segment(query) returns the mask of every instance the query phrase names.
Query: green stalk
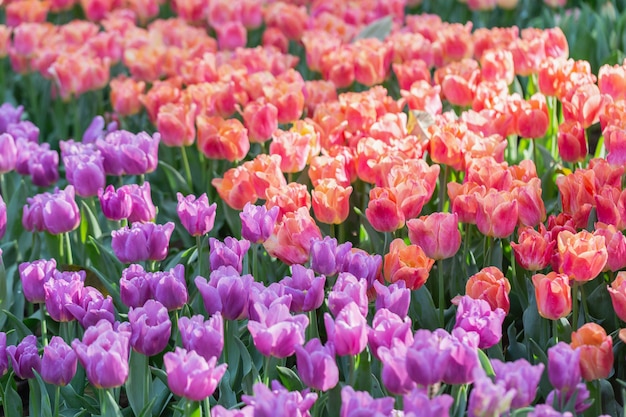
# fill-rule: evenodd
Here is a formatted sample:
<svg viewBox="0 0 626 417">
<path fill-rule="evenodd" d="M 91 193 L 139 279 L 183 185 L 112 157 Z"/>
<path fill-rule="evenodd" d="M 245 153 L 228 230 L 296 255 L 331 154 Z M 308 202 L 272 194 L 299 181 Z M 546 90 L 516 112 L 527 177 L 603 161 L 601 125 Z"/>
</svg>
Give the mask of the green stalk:
<svg viewBox="0 0 626 417">
<path fill-rule="evenodd" d="M 200 276 L 204 276 L 203 274 L 202 265 L 203 251 L 202 240 L 202 236 L 196 236 L 197 255 L 198 257 L 198 270 L 197 274 Z"/>
<path fill-rule="evenodd" d="M 73 133 L 75 141 L 82 141 L 81 122 L 81 116 L 79 100 L 80 96 L 72 97 L 72 99 L 74 106 L 74 120 Z"/>
<path fill-rule="evenodd" d="M 66 256 L 68 266 L 69 265 L 73 265 L 73 260 L 71 243 L 70 236 L 69 232 L 63 234 L 65 239 L 65 242 L 67 246 L 67 251 Z"/>
<path fill-rule="evenodd" d="M 181 149 L 183 165 L 187 179 L 187 183 L 191 192 L 193 189 L 192 183 L 193 185 L 191 173 L 190 166 L 185 146 L 181 146 L 180 150 Z"/>
<path fill-rule="evenodd" d="M 41 316 L 41 329 L 43 345 L 46 346 L 48 345 L 47 328 L 46 314 L 45 307 L 45 303 L 41 303 L 39 304 Z M 69 344 L 72 341 L 68 341 Z"/>
<path fill-rule="evenodd" d="M 264 360 L 263 375 L 264 373 L 263 382 L 266 386 L 269 386 L 270 382 L 270 366 L 271 356 L 266 356 Z"/>
<path fill-rule="evenodd" d="M 354 387 L 356 380 L 356 371 L 357 367 L 356 360 L 356 355 L 349 355 L 349 385 Z"/>
<path fill-rule="evenodd" d="M 443 169 L 440 169 L 439 180 L 439 192 L 438 211 L 443 212 L 445 203 L 446 189 L 447 180 L 449 172 L 449 166 L 445 165 Z"/>
<path fill-rule="evenodd" d="M 4 198 L 4 200 L 8 200 L 8 191 L 7 189 L 5 175 L 1 173 L 0 174 L 0 196 L 1 194 Z M 6 201 L 6 204 L 8 204 L 8 201 Z"/>
<path fill-rule="evenodd" d="M 444 284 L 443 263 L 443 259 L 439 259 L 437 262 L 438 275 L 439 305 L 439 322 L 441 328 L 445 328 L 445 298 L 444 294 L 445 288 Z"/>
<path fill-rule="evenodd" d="M 209 399 L 209 397 L 208 397 L 203 400 L 204 415 L 207 417 L 211 417 L 211 409 Z"/>
<path fill-rule="evenodd" d="M 553 326 L 553 332 L 554 342 L 555 344 L 558 343 L 558 321 L 556 320 L 552 320 Z"/>
<path fill-rule="evenodd" d="M 319 337 L 319 332 L 317 322 L 317 310 L 311 310 L 308 312 L 309 320 L 309 325 L 307 329 L 309 334 L 308 336 L 309 336 L 308 340 L 310 340 Z"/>
<path fill-rule="evenodd" d="M 573 292 L 573 315 L 572 317 L 573 321 L 571 324 L 573 332 L 574 331 L 578 330 L 578 315 L 579 313 L 578 298 L 580 283 L 579 281 L 574 281 L 574 284 L 572 292 Z"/>
<path fill-rule="evenodd" d="M 465 227 L 465 232 L 463 238 L 464 239 L 463 246 L 463 266 L 466 274 L 467 276 L 467 258 L 469 250 L 469 246 L 471 238 L 471 224 L 467 223 Z"/>
<path fill-rule="evenodd" d="M 252 255 L 252 274 L 255 281 L 259 281 L 259 265 L 258 258 L 259 244 L 257 243 L 253 243 L 252 246 L 251 257 Z"/>
<path fill-rule="evenodd" d="M 61 395 L 60 390 L 60 386 L 58 385 L 57 384 L 56 388 L 54 404 L 54 417 L 59 417 L 60 401 L 60 397 Z"/>
</svg>

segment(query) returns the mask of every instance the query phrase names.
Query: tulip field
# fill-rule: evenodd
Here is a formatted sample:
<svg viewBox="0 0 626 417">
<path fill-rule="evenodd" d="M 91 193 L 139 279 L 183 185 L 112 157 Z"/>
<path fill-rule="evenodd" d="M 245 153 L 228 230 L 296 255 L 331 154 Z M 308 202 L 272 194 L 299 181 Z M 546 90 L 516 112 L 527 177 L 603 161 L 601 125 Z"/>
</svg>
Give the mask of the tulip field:
<svg viewBox="0 0 626 417">
<path fill-rule="evenodd" d="M 626 5 L 625 0 L 0 0 L 0 416 L 207 417 L 367 417 L 626 416 Z"/>
</svg>

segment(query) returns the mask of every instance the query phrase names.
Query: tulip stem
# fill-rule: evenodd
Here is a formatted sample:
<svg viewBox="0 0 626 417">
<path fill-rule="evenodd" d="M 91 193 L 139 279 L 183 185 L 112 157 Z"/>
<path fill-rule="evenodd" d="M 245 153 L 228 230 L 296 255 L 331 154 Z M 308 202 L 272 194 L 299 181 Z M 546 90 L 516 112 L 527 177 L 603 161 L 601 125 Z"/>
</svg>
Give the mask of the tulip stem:
<svg viewBox="0 0 626 417">
<path fill-rule="evenodd" d="M 209 399 L 209 397 L 206 397 L 203 401 L 203 406 L 205 411 L 204 414 L 207 417 L 211 417 L 211 409 Z"/>
<path fill-rule="evenodd" d="M 578 281 L 574 281 L 573 292 L 573 310 L 572 321 L 571 325 L 573 330 L 574 331 L 578 330 L 578 325 L 579 305 L 578 298 L 580 282 Z"/>
<path fill-rule="evenodd" d="M 71 241 L 69 232 L 67 232 L 63 234 L 64 236 L 65 242 L 67 246 L 67 251 L 66 256 L 68 266 L 69 265 L 73 265 L 73 259 Z"/>
<path fill-rule="evenodd" d="M 317 322 L 317 310 L 311 310 L 308 312 L 309 318 L 309 325 L 308 329 L 309 333 L 309 340 L 319 337 L 319 332 Z"/>
<path fill-rule="evenodd" d="M 465 230 L 463 246 L 463 267 L 466 274 L 467 276 L 467 258 L 469 250 L 469 247 L 471 235 L 471 224 L 467 223 L 465 227 Z"/>
<path fill-rule="evenodd" d="M 253 243 L 252 246 L 251 257 L 252 255 L 252 271 L 253 279 L 256 281 L 260 280 L 259 279 L 259 274 L 258 270 L 259 266 L 258 258 L 259 244 L 257 243 Z"/>
<path fill-rule="evenodd" d="M 449 173 L 449 166 L 445 164 L 443 170 L 440 169 L 439 184 L 439 192 L 438 211 L 443 213 L 444 207 L 445 193 L 448 175 Z"/>
<path fill-rule="evenodd" d="M 188 158 L 185 146 L 181 146 L 181 151 L 183 164 L 185 172 L 187 178 L 187 182 L 190 191 L 193 191 L 192 183 L 192 179 L 190 167 Z"/>
<path fill-rule="evenodd" d="M 4 203 L 9 204 L 8 197 L 8 191 L 6 186 L 6 182 L 5 175 L 1 173 L 0 174 L 0 195 L 4 197 L 4 200 L 8 200 Z"/>
<path fill-rule="evenodd" d="M 270 366 L 271 356 L 266 356 L 264 360 L 264 367 L 263 371 L 264 373 L 264 377 L 263 381 L 266 386 L 269 386 L 270 382 Z"/>
<path fill-rule="evenodd" d="M 197 265 L 198 270 L 197 275 L 201 276 L 205 276 L 203 275 L 202 266 L 203 250 L 202 241 L 202 236 L 198 235 L 196 238 L 197 253 L 198 261 L 198 267 Z"/>
<path fill-rule="evenodd" d="M 357 366 L 356 363 L 356 355 L 349 355 L 349 385 L 354 387 L 356 380 L 356 370 Z"/>
<path fill-rule="evenodd" d="M 60 385 L 57 385 L 56 388 L 54 404 L 54 417 L 58 417 L 59 416 L 60 402 Z"/>
<path fill-rule="evenodd" d="M 41 316 L 41 329 L 43 345 L 46 346 L 48 345 L 47 330 L 46 314 L 45 307 L 45 303 L 41 303 L 39 304 Z"/>
<path fill-rule="evenodd" d="M 557 344 L 558 342 L 558 319 L 556 320 L 552 320 L 553 327 L 553 331 L 554 343 Z"/>
<path fill-rule="evenodd" d="M 443 262 L 442 258 L 437 261 L 438 276 L 439 302 L 439 319 L 440 327 L 445 329 L 445 298 L 444 293 L 445 289 L 444 285 Z"/>
<path fill-rule="evenodd" d="M 74 140 L 78 142 L 82 141 L 81 126 L 81 113 L 80 111 L 81 107 L 79 101 L 79 97 L 77 94 L 72 101 L 74 105 L 74 121 L 73 132 Z"/>
</svg>

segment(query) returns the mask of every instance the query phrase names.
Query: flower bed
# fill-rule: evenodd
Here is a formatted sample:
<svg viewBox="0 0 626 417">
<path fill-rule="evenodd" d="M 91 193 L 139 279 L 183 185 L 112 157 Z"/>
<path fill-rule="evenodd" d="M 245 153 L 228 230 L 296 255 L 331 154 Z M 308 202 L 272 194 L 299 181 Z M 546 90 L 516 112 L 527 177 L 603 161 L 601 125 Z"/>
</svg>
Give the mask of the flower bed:
<svg viewBox="0 0 626 417">
<path fill-rule="evenodd" d="M 567 9 L 557 2 L 476 1 L 411 4 L 400 1 L 335 2 L 195 1 L 19 0 L 1 6 L 5 24 L 0 26 L 0 181 L 0 397 L 4 415 L 79 416 L 375 416 L 622 415 L 625 372 L 626 277 L 625 101 L 626 67 L 621 49 L 626 20 L 620 1 Z M 589 57 L 585 45 L 603 42 Z"/>
</svg>

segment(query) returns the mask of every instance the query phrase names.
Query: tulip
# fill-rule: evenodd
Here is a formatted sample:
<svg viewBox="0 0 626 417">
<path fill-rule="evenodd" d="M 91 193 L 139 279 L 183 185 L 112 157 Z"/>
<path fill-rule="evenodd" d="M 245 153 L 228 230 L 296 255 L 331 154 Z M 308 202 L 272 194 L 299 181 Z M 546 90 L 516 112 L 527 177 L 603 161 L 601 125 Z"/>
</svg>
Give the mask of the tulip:
<svg viewBox="0 0 626 417">
<path fill-rule="evenodd" d="M 541 180 L 538 178 L 531 178 L 526 184 L 518 185 L 513 188 L 512 193 L 513 196 L 518 205 L 518 217 L 520 225 L 533 227 L 546 220 L 546 209 L 542 197 Z"/>
<path fill-rule="evenodd" d="M 123 186 L 116 190 L 112 185 L 108 185 L 104 190 L 100 189 L 98 192 L 98 196 L 103 214 L 108 220 L 119 221 L 123 219 L 127 219 L 131 214 L 133 206 L 133 201 L 130 194 L 130 188 Z"/>
<path fill-rule="evenodd" d="M 377 353 L 382 363 L 381 378 L 383 383 L 389 392 L 398 395 L 403 395 L 408 393 L 414 389 L 416 385 L 412 379 L 406 366 L 406 362 L 408 346 L 402 341 L 398 339 L 394 339 L 390 348 L 383 346 L 379 347 Z"/>
<path fill-rule="evenodd" d="M 77 369 L 77 356 L 73 349 L 60 337 L 54 335 L 48 345 L 44 347 L 44 351 L 41 363 L 41 376 L 43 380 L 51 384 L 59 386 L 66 386 L 73 378 Z"/>
<path fill-rule="evenodd" d="M 25 228 L 30 231 L 47 231 L 52 234 L 59 234 L 69 232 L 77 228 L 80 223 L 80 213 L 74 198 L 74 190 L 73 186 L 69 185 L 63 190 L 56 190 L 54 194 L 46 193 L 36 195 L 32 198 L 27 199 L 28 205 L 24 205 L 24 212 L 22 221 Z"/>
<path fill-rule="evenodd" d="M 560 124 L 557 140 L 559 155 L 563 161 L 574 163 L 584 161 L 588 153 L 587 146 L 587 140 L 584 128 L 577 120 L 567 120 Z"/>
<path fill-rule="evenodd" d="M 544 368 L 544 364 L 540 363 L 534 366 L 524 359 L 520 359 L 513 362 L 503 362 L 494 358 L 491 363 L 495 373 L 495 383 L 503 383 L 506 390 L 516 390 L 511 403 L 511 408 L 515 409 L 529 406 L 534 401 L 538 387 Z"/>
<path fill-rule="evenodd" d="M 163 305 L 170 311 L 181 309 L 188 299 L 188 293 L 185 278 L 185 270 L 184 265 L 179 264 L 168 271 L 160 272 L 156 272 L 149 276 L 151 288 L 151 292 L 155 300 L 159 301 Z"/>
<path fill-rule="evenodd" d="M 389 282 L 394 283 L 398 281 L 404 281 L 407 287 L 412 290 L 418 289 L 425 283 L 428 278 L 430 270 L 434 264 L 434 260 L 427 257 L 422 249 L 416 245 L 408 245 L 401 239 L 396 239 L 391 242 L 389 251 L 384 258 L 384 271 L 385 279 Z"/>
<path fill-rule="evenodd" d="M 83 328 L 87 328 L 96 324 L 103 319 L 113 323 L 115 322 L 115 313 L 111 296 L 104 297 L 100 291 L 95 288 L 87 286 L 81 289 L 77 304 L 65 304 L 65 309 L 70 312 Z"/>
<path fill-rule="evenodd" d="M 196 110 L 196 104 L 187 104 L 183 102 L 170 102 L 159 107 L 156 120 L 156 126 L 158 131 L 161 135 L 161 140 L 164 145 L 168 147 L 185 147 L 193 144 L 196 137 L 196 127 L 194 122 Z"/>
<path fill-rule="evenodd" d="M 113 251 L 120 261 L 124 263 L 140 262 L 148 260 L 161 261 L 167 257 L 169 241 L 175 226 L 173 222 L 169 222 L 164 225 L 159 225 L 152 223 L 134 223 L 131 228 L 126 227 L 112 232 L 112 244 Z"/>
<path fill-rule="evenodd" d="M 337 263 L 342 265 L 337 272 L 348 272 L 358 278 L 365 278 L 368 283 L 368 288 L 372 286 L 375 281 L 381 280 L 382 258 L 379 254 L 371 255 L 363 250 L 357 248 L 353 248 L 348 252 L 346 253 L 343 261 L 337 258 Z"/>
<path fill-rule="evenodd" d="M 11 171 L 15 169 L 17 160 L 17 148 L 14 137 L 10 134 L 6 133 L 2 133 L 0 136 L 0 175 Z"/>
<path fill-rule="evenodd" d="M 560 342 L 548 349 L 548 371 L 549 381 L 556 390 L 563 392 L 569 392 L 574 390 L 581 379 L 581 368 L 580 364 L 581 350 L 575 349 L 570 345 L 564 342 Z"/>
<path fill-rule="evenodd" d="M 352 248 L 352 244 L 349 242 L 339 245 L 336 239 L 327 236 L 322 240 L 316 240 L 312 242 L 310 251 L 311 261 L 311 268 L 318 273 L 328 276 L 335 275 L 340 267 L 339 262 L 344 259 L 346 255 Z"/>
<path fill-rule="evenodd" d="M 279 207 L 275 206 L 268 210 L 265 206 L 256 206 L 248 202 L 243 208 L 243 210 L 239 215 L 242 222 L 242 227 L 241 234 L 244 239 L 257 244 L 265 242 L 272 233 L 279 213 Z"/>
<path fill-rule="evenodd" d="M 508 314 L 510 306 L 509 295 L 511 288 L 509 281 L 497 267 L 487 267 L 469 278 L 466 284 L 466 294 L 472 298 L 484 300 L 488 302 L 492 310 L 499 308 Z"/>
<path fill-rule="evenodd" d="M 475 370 L 480 366 L 477 350 L 480 337 L 476 332 L 467 332 L 461 328 L 455 328 L 452 332 L 451 337 L 448 344 L 449 354 L 448 366 L 446 368 L 444 373 L 443 382 L 447 384 L 464 384 L 473 382 L 475 378 L 476 374 Z"/>
<path fill-rule="evenodd" d="M 341 393 L 341 402 L 340 417 L 346 417 L 366 415 L 380 415 L 387 416 L 391 415 L 394 405 L 394 399 L 390 397 L 386 397 L 374 399 L 368 392 L 359 391 L 355 391 L 351 386 L 347 385 L 342 388 Z"/>
<path fill-rule="evenodd" d="M 175 351 L 166 353 L 163 358 L 166 369 L 169 389 L 176 395 L 195 401 L 201 401 L 212 395 L 217 387 L 220 380 L 226 371 L 227 364 L 222 364 L 216 367 L 217 358 L 213 357 L 208 361 L 193 351 L 189 351 L 176 347 Z"/>
<path fill-rule="evenodd" d="M 232 237 L 226 237 L 223 243 L 214 238 L 209 238 L 210 250 L 210 254 L 209 258 L 211 270 L 216 270 L 221 267 L 226 266 L 230 266 L 236 269 L 240 275 L 243 270 L 243 259 L 250 246 L 250 242 L 246 240 L 238 240 Z"/>
<path fill-rule="evenodd" d="M 607 262 L 603 270 L 618 271 L 626 266 L 626 236 L 613 225 L 597 222 L 595 226 L 596 230 L 592 233 L 596 236 L 604 236 L 607 253 Z"/>
<path fill-rule="evenodd" d="M 574 387 L 574 389 L 567 391 L 552 390 L 546 397 L 546 402 L 550 404 L 568 404 L 575 396 L 574 409 L 575 415 L 580 415 L 591 406 L 592 402 L 590 399 L 590 393 L 585 383 L 581 382 Z M 572 413 L 565 412 L 564 416 Z"/>
<path fill-rule="evenodd" d="M 460 247 L 461 241 L 461 236 L 458 227 L 458 218 L 457 214 L 443 213 L 435 213 L 428 216 L 424 216 L 418 219 L 412 219 L 407 222 L 407 226 L 409 230 L 409 238 L 412 243 L 421 247 L 427 257 L 437 260 L 448 258 L 454 256 Z"/>
<path fill-rule="evenodd" d="M 264 246 L 270 256 L 273 256 L 290 265 L 295 264 L 302 264 L 308 261 L 311 243 L 315 239 L 321 239 L 321 232 L 306 207 L 300 207 L 297 211 L 285 214 L 281 222 L 277 224 L 273 234 L 264 242 Z"/>
<path fill-rule="evenodd" d="M 328 296 L 328 307 L 333 316 L 337 317 L 341 310 L 348 304 L 352 302 L 356 303 L 359 307 L 360 311 L 363 316 L 367 315 L 368 308 L 367 287 L 367 283 L 365 279 L 358 280 L 355 276 L 349 273 L 340 273 L 333 287 Z"/>
<path fill-rule="evenodd" d="M 427 394 L 417 387 L 409 393 L 404 395 L 403 401 L 404 409 L 404 415 L 407 417 L 416 417 L 420 416 L 427 417 L 436 417 L 448 415 L 451 407 L 454 401 L 454 398 L 447 394 L 442 394 L 435 396 L 431 399 Z"/>
<path fill-rule="evenodd" d="M 22 140 L 33 143 L 39 143 L 39 137 L 40 129 L 30 121 L 23 120 L 14 123 L 10 123 L 6 128 L 6 132 L 13 137 L 17 145 L 20 140 Z"/>
<path fill-rule="evenodd" d="M 351 302 L 343 308 L 334 322 L 329 313 L 325 313 L 324 318 L 328 338 L 335 346 L 337 355 L 342 356 L 359 354 L 365 349 L 367 342 L 367 322 L 361 313 L 357 303 Z"/>
<path fill-rule="evenodd" d="M 75 320 L 75 316 L 68 310 L 68 305 L 76 305 L 80 303 L 80 298 L 84 287 L 85 271 L 73 272 L 63 272 L 55 271 L 54 275 L 44 283 L 45 303 L 47 311 L 52 319 L 58 322 L 66 322 Z"/>
<path fill-rule="evenodd" d="M 211 273 L 209 281 L 202 277 L 196 277 L 194 281 L 203 299 L 205 308 L 208 314 L 212 315 L 219 311 L 225 319 L 234 320 L 239 320 L 247 317 L 248 302 L 251 284 L 254 278 L 250 275 L 241 276 L 232 266 L 227 267 L 223 267 Z"/>
<path fill-rule="evenodd" d="M 407 351 L 406 356 L 406 367 L 410 376 L 417 384 L 425 387 L 436 384 L 442 381 L 446 372 L 450 355 L 450 347 L 449 342 L 451 338 L 450 334 L 443 329 L 438 329 L 433 332 L 423 329 L 419 329 L 415 334 L 413 342 Z"/>
<path fill-rule="evenodd" d="M 478 348 L 487 348 L 492 346 L 499 342 L 502 336 L 502 324 L 506 313 L 500 307 L 492 311 L 488 302 L 480 299 L 474 299 L 468 296 L 462 296 L 457 308 L 455 328 L 461 328 L 467 332 L 477 332 L 480 338 Z"/>
<path fill-rule="evenodd" d="M 104 158 L 103 163 L 105 171 L 108 175 L 140 175 L 152 172 L 156 169 L 158 161 L 158 145 L 160 141 L 160 134 L 157 132 L 151 136 L 145 132 L 134 134 L 130 132 L 122 130 L 118 130 L 107 134 L 103 139 L 98 138 L 95 142 L 98 149 Z"/>
<path fill-rule="evenodd" d="M 411 291 L 407 288 L 404 281 L 399 281 L 388 286 L 376 281 L 372 284 L 377 294 L 375 305 L 376 310 L 386 309 L 396 314 L 402 318 L 406 317 L 408 313 L 411 295 Z"/>
<path fill-rule="evenodd" d="M 557 240 L 560 263 L 560 272 L 564 273 L 576 281 L 589 281 L 596 277 L 603 269 L 607 263 L 608 255 L 604 236 L 595 236 L 589 232 L 584 230 L 575 234 L 566 230 L 558 234 Z"/>
<path fill-rule="evenodd" d="M 296 345 L 295 349 L 298 373 L 304 384 L 314 389 L 322 391 L 327 391 L 335 387 L 339 381 L 339 371 L 336 362 L 334 348 L 332 344 L 322 345 L 320 339 L 316 338 L 306 343 L 304 346 Z"/>
<path fill-rule="evenodd" d="M 101 156 L 99 151 L 94 151 L 87 153 L 63 156 L 63 163 L 66 168 L 66 178 L 69 184 L 74 186 L 78 195 L 82 197 L 91 197 L 97 195 L 99 189 L 103 188 L 106 184 L 106 179 Z"/>
<path fill-rule="evenodd" d="M 137 81 L 124 75 L 120 75 L 110 81 L 109 85 L 111 89 L 110 98 L 111 105 L 115 112 L 121 116 L 131 116 L 140 112 L 142 108 L 142 105 L 138 98 L 144 93 L 146 83 L 142 81 Z"/>
<path fill-rule="evenodd" d="M 352 190 L 351 186 L 345 187 L 341 186 L 333 179 L 325 179 L 316 185 L 312 193 L 312 200 L 314 213 L 318 221 L 327 224 L 340 224 L 346 220 L 350 211 L 350 197 Z"/>
<path fill-rule="evenodd" d="M 134 350 L 146 356 L 153 356 L 163 351 L 167 345 L 170 337 L 172 324 L 169 318 L 167 308 L 159 302 L 154 300 L 149 300 L 141 307 L 131 308 L 128 314 L 128 319 L 131 331 L 130 344 Z"/>
<path fill-rule="evenodd" d="M 503 384 L 496 382 L 495 384 L 489 377 L 481 377 L 474 381 L 473 389 L 470 394 L 468 406 L 468 417 L 496 416 L 501 415 L 510 409 L 513 398 L 515 394 L 515 390 L 506 388 Z"/>
<path fill-rule="evenodd" d="M 616 314 L 622 321 L 626 321 L 626 271 L 620 271 L 617 275 L 613 282 L 607 288 L 611 297 L 612 304 Z"/>
<path fill-rule="evenodd" d="M 405 344 L 411 344 L 413 341 L 413 335 L 411 327 L 411 319 L 407 317 L 403 319 L 394 313 L 385 309 L 381 309 L 376 312 L 371 327 L 368 327 L 367 332 L 368 343 L 374 356 L 378 359 L 378 349 L 381 347 L 391 348 L 394 340 L 399 339 Z"/>
<path fill-rule="evenodd" d="M 0 105 L 0 132 L 3 133 L 7 131 L 7 127 L 11 124 L 19 122 L 22 116 L 24 110 L 23 106 L 14 107 L 11 103 L 6 102 Z"/>
<path fill-rule="evenodd" d="M 292 265 L 292 277 L 286 276 L 279 282 L 283 287 L 285 294 L 290 295 L 292 299 L 290 307 L 291 311 L 295 313 L 313 311 L 320 307 L 324 301 L 325 297 L 324 289 L 326 280 L 325 276 L 316 276 L 313 270 L 305 268 L 303 265 Z"/>
<path fill-rule="evenodd" d="M 8 369 L 8 358 L 6 350 L 7 347 L 6 342 L 6 333 L 4 332 L 0 332 L 0 376 L 2 376 L 7 373 Z"/>
<path fill-rule="evenodd" d="M 152 202 L 151 191 L 151 187 L 149 182 L 145 182 L 140 186 L 134 184 L 123 186 L 128 188 L 132 203 L 132 207 L 131 212 L 128 218 L 128 223 L 143 222 L 150 222 L 154 220 L 156 216 L 156 208 Z"/>
<path fill-rule="evenodd" d="M 272 381 L 271 388 L 262 383 L 256 383 L 253 387 L 254 396 L 242 395 L 243 402 L 255 409 L 253 413 L 255 417 L 302 417 L 310 415 L 309 411 L 317 399 L 318 395 L 314 393 L 309 393 L 305 391 L 305 395 L 298 391 L 289 391 L 285 388 L 277 381 Z"/>
<path fill-rule="evenodd" d="M 552 271 L 546 275 L 540 274 L 533 275 L 532 280 L 535 287 L 535 297 L 539 314 L 543 317 L 552 320 L 556 320 L 562 317 L 566 317 L 571 312 L 572 302 L 571 290 L 568 276 Z"/>
<path fill-rule="evenodd" d="M 243 159 L 248 153 L 250 146 L 247 130 L 239 120 L 235 119 L 224 119 L 218 116 L 211 117 L 200 115 L 196 119 L 198 133 L 197 136 L 197 144 L 198 148 L 207 158 L 214 159 L 225 159 L 231 162 Z"/>
<path fill-rule="evenodd" d="M 263 143 L 272 137 L 273 133 L 278 129 L 278 122 L 277 118 L 278 114 L 278 110 L 273 104 L 264 102 L 261 98 L 245 105 L 243 112 L 243 117 L 245 126 L 248 130 L 249 138 L 251 142 Z"/>
<path fill-rule="evenodd" d="M 195 315 L 190 318 L 183 316 L 178 321 L 178 325 L 181 335 L 183 347 L 189 351 L 194 351 L 208 361 L 213 357 L 220 357 L 224 346 L 224 332 L 223 321 L 221 313 L 217 312 L 208 320 L 204 320 L 204 316 L 200 315 Z"/>
<path fill-rule="evenodd" d="M 215 203 L 209 205 L 208 198 L 206 192 L 197 198 L 192 195 L 185 197 L 180 193 L 177 193 L 178 204 L 177 207 L 177 213 L 182 224 L 191 236 L 201 236 L 210 232 L 214 226 L 217 204 Z"/>
<path fill-rule="evenodd" d="M 13 370 L 18 377 L 22 379 L 36 378 L 34 372 L 41 373 L 41 358 L 39 355 L 37 347 L 37 338 L 33 335 L 28 335 L 16 346 L 10 346 L 6 347 L 6 352 L 11 361 Z"/>
<path fill-rule="evenodd" d="M 544 225 L 539 225 L 539 232 L 530 227 L 526 227 L 520 228 L 518 240 L 519 243 L 511 242 L 511 246 L 514 252 L 516 260 L 525 270 L 534 271 L 538 271 L 544 269 L 549 265 L 557 241 L 551 240 Z"/>
<path fill-rule="evenodd" d="M 370 200 L 365 213 L 368 220 L 374 229 L 380 232 L 392 232 L 404 226 L 405 222 L 405 216 L 401 210 L 395 194 L 391 189 L 376 187 L 370 190 Z"/>
<path fill-rule="evenodd" d="M 518 203 L 509 192 L 489 190 L 485 196 L 477 198 L 478 204 L 478 208 L 476 214 L 476 224 L 480 232 L 485 235 L 490 237 L 503 238 L 510 236 L 513 232 L 517 223 L 518 217 Z"/>
<path fill-rule="evenodd" d="M 56 260 L 53 258 L 49 260 L 43 259 L 31 262 L 20 263 L 19 268 L 20 279 L 22 283 L 22 290 L 27 301 L 34 304 L 46 302 L 45 301 L 44 283 L 50 279 L 56 270 Z"/>
<path fill-rule="evenodd" d="M 603 379 L 608 377 L 613 367 L 614 360 L 612 339 L 601 326 L 595 323 L 586 323 L 577 331 L 572 333 L 571 345 L 573 349 L 580 348 L 580 368 L 583 379 L 590 381 L 597 379 Z"/>
<path fill-rule="evenodd" d="M 153 298 L 151 285 L 148 274 L 141 265 L 134 264 L 126 268 L 122 271 L 122 276 L 120 280 L 120 296 L 123 303 L 129 307 L 140 307 L 144 305 L 147 300 Z"/>
<path fill-rule="evenodd" d="M 255 310 L 255 314 L 260 320 L 249 320 L 247 326 L 255 346 L 259 352 L 265 356 L 271 356 L 279 358 L 285 358 L 295 354 L 295 346 L 302 345 L 305 341 L 305 331 L 309 321 L 306 315 L 300 314 L 293 316 L 289 313 L 289 307 L 281 302 L 275 302 L 268 308 L 258 303 L 251 307 Z"/>
<path fill-rule="evenodd" d="M 59 156 L 57 151 L 51 150 L 49 148 L 49 144 L 45 143 L 34 149 L 28 160 L 28 172 L 34 185 L 41 187 L 48 187 L 54 184 L 58 181 L 59 177 L 58 167 L 59 163 Z"/>
</svg>

